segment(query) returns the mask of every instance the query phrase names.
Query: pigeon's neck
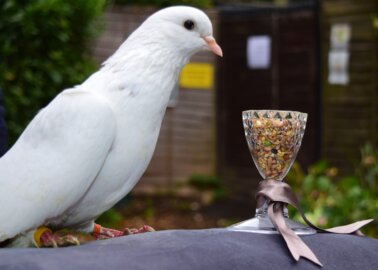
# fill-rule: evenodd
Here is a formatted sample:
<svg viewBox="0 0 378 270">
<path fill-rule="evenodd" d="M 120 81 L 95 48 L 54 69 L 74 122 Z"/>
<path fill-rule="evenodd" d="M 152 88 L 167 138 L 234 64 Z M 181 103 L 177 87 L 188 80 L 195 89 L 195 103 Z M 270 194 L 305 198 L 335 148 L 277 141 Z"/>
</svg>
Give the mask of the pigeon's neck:
<svg viewBox="0 0 378 270">
<path fill-rule="evenodd" d="M 178 54 L 168 46 L 157 42 L 148 42 L 143 40 L 135 43 L 135 39 L 129 38 L 127 42 L 120 47 L 117 52 L 106 61 L 101 69 L 80 86 L 83 89 L 99 93 L 111 101 L 115 106 L 117 111 L 129 111 L 136 104 L 145 111 L 148 115 L 163 115 L 165 110 L 172 90 L 178 78 L 180 71 L 189 58 Z M 136 110 L 140 109 L 134 108 Z"/>
<path fill-rule="evenodd" d="M 112 90 L 117 89 L 126 92 L 131 91 L 130 95 L 148 94 L 150 96 L 164 96 L 168 98 L 182 68 L 189 61 L 189 56 L 180 53 L 168 46 L 164 46 L 161 42 L 154 42 L 143 40 L 137 41 L 131 37 L 126 41 L 130 41 L 122 45 L 113 56 L 106 61 L 99 73 L 111 80 L 111 86 L 104 87 Z"/>
<path fill-rule="evenodd" d="M 109 59 L 104 62 L 103 67 L 104 70 L 109 70 L 112 72 L 117 72 L 121 71 L 138 73 L 142 75 L 150 71 L 153 72 L 157 72 L 161 70 L 173 71 L 179 69 L 189 60 L 190 56 L 182 52 L 172 45 L 171 39 L 163 38 L 162 33 L 151 30 L 149 31 L 137 29 L 119 48 Z"/>
<path fill-rule="evenodd" d="M 144 36 L 146 31 L 141 32 L 137 30 L 121 46 L 104 64 L 102 68 L 96 73 L 91 76 L 82 86 L 83 89 L 99 93 L 109 100 L 115 111 L 121 115 L 144 115 L 152 121 L 159 123 L 163 116 L 172 90 L 178 78 L 180 72 L 182 68 L 189 59 L 190 55 L 181 51 L 174 47 L 166 39 L 155 36 Z"/>
</svg>

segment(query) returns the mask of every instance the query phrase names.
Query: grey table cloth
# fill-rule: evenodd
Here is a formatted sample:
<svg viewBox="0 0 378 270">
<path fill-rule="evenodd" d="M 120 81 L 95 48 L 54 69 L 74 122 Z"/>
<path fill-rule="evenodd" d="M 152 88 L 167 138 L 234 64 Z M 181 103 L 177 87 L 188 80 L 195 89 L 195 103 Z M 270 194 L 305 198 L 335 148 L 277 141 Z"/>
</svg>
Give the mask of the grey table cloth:
<svg viewBox="0 0 378 270">
<path fill-rule="evenodd" d="M 103 269 L 196 269 L 265 269 L 321 269 L 305 259 L 295 262 L 289 253 L 281 236 L 228 231 L 224 229 L 209 229 L 207 230 L 171 230 L 127 236 L 108 240 L 90 242 L 80 246 L 55 249 L 14 249 L 4 248 L 0 249 L 0 269 L 86 269 L 90 270 Z M 323 269 L 347 269 L 369 270 L 378 269 L 378 240 L 370 238 L 348 235 L 323 234 L 302 237 L 324 265 Z"/>
</svg>

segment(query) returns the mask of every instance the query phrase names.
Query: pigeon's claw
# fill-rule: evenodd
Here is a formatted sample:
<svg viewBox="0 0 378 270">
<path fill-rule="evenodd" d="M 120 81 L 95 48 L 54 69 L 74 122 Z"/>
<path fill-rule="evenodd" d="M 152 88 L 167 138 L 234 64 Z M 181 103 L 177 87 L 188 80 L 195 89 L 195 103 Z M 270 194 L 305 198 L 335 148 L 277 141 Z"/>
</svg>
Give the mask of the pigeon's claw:
<svg viewBox="0 0 378 270">
<path fill-rule="evenodd" d="M 92 234 L 97 240 L 113 238 L 123 236 L 124 234 L 123 232 L 118 230 L 102 227 L 101 225 L 97 224 L 95 224 L 94 227 Z"/>
<path fill-rule="evenodd" d="M 152 227 L 147 225 L 144 225 L 138 229 L 134 228 L 125 228 L 124 230 L 124 234 L 127 235 L 143 233 L 148 232 L 153 232 L 155 231 Z"/>
<path fill-rule="evenodd" d="M 68 235 L 60 236 L 62 237 L 57 236 L 57 244 L 59 247 L 66 246 L 76 245 L 80 245 L 80 242 L 77 237 L 70 234 L 66 234 Z"/>
<path fill-rule="evenodd" d="M 34 239 L 37 247 L 51 247 L 55 248 L 60 247 L 76 245 L 80 245 L 80 242 L 76 236 L 69 234 L 63 234 L 60 232 L 58 232 L 54 234 L 51 230 L 46 227 L 39 227 L 34 235 Z"/>
<path fill-rule="evenodd" d="M 47 231 L 42 234 L 40 239 L 41 243 L 39 247 L 52 247 L 57 248 L 58 246 L 56 239 L 57 240 L 53 233 L 51 231 Z"/>
<path fill-rule="evenodd" d="M 136 234 L 155 231 L 151 226 L 145 225 L 138 229 L 134 228 L 126 228 L 122 231 L 117 230 L 103 227 L 99 224 L 95 224 L 92 234 L 97 240 L 113 238 L 122 236 L 127 235 Z"/>
</svg>

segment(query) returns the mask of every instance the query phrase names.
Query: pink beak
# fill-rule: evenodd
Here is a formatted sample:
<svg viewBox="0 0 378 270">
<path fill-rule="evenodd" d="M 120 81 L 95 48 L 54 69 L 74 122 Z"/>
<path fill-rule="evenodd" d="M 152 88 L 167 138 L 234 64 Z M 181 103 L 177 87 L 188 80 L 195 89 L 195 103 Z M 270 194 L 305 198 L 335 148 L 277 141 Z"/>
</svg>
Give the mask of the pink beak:
<svg viewBox="0 0 378 270">
<path fill-rule="evenodd" d="M 223 53 L 221 48 L 217 43 L 214 37 L 212 36 L 205 36 L 207 37 L 203 37 L 203 38 L 207 44 L 208 48 L 215 54 L 221 57 L 223 57 Z"/>
</svg>

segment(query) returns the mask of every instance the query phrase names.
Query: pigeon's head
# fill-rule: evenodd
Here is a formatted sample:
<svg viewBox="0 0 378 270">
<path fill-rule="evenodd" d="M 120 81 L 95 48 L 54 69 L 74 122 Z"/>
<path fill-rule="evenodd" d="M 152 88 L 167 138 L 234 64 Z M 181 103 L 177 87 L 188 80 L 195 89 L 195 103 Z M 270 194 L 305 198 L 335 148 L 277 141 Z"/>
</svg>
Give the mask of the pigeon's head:
<svg viewBox="0 0 378 270">
<path fill-rule="evenodd" d="M 213 31 L 211 22 L 206 14 L 200 10 L 192 7 L 182 6 L 175 6 L 163 9 L 153 14 L 145 21 L 144 26 L 149 28 L 157 33 L 158 33 L 159 38 L 163 39 L 169 42 L 170 46 L 175 50 L 182 54 L 190 56 L 199 51 L 204 50 L 209 50 L 217 55 L 222 56 L 222 50 L 213 37 Z"/>
</svg>

